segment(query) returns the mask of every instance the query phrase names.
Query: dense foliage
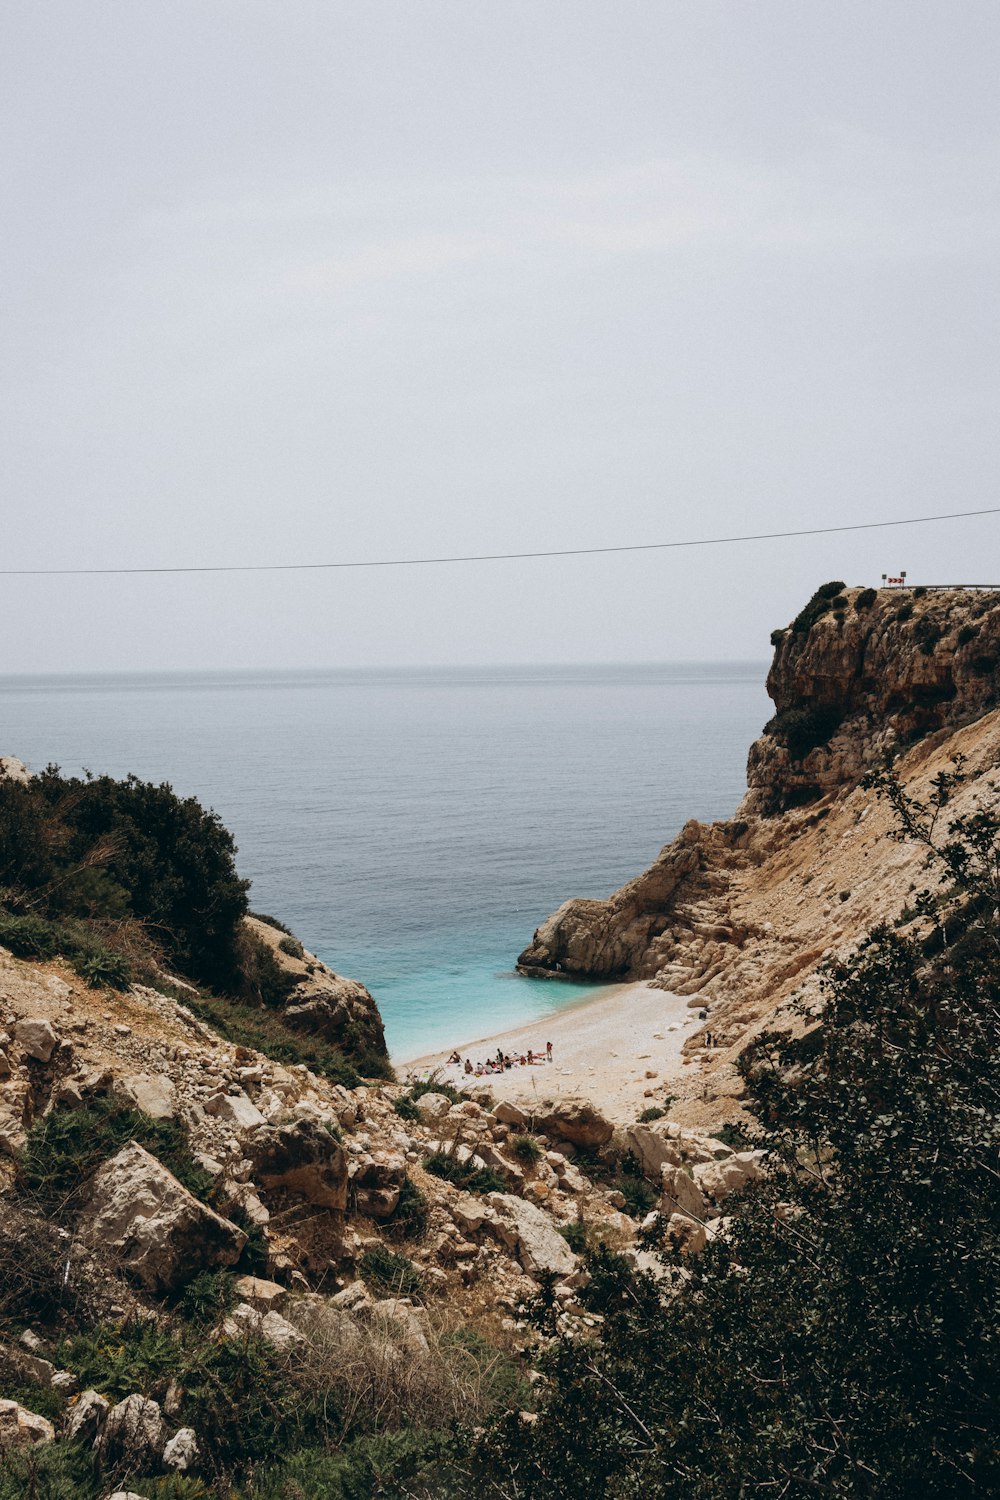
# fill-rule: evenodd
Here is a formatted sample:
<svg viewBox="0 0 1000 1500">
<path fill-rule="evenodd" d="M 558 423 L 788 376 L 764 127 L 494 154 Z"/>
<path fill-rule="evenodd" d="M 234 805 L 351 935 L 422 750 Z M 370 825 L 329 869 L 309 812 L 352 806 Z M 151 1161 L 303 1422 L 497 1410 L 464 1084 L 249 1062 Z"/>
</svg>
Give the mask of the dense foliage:
<svg viewBox="0 0 1000 1500">
<path fill-rule="evenodd" d="M 939 778 L 927 806 L 909 800 L 889 777 L 880 788 L 897 806 L 902 836 L 924 840 L 938 870 L 938 884 L 919 898 L 917 926 L 906 932 L 875 931 L 852 960 L 829 969 L 822 1018 L 806 1013 L 806 1036 L 766 1035 L 743 1060 L 749 1102 L 771 1165 L 766 1179 L 748 1189 L 728 1232 L 685 1266 L 664 1256 L 664 1280 L 637 1274 L 607 1250 L 592 1256 L 586 1301 L 599 1322 L 591 1339 L 555 1338 L 545 1361 L 549 1395 L 535 1426 L 512 1424 L 487 1441 L 482 1456 L 486 1473 L 506 1467 L 487 1492 L 497 1496 L 573 1500 L 615 1497 L 866 1496 L 952 1500 L 1000 1491 L 1000 1331 L 997 1270 L 1000 1247 L 1000 1114 L 995 1064 L 1000 1046 L 1000 827 L 991 808 L 952 820 L 942 838 L 936 832 L 960 772 Z"/>
<path fill-rule="evenodd" d="M 132 775 L 120 781 L 108 776 L 64 777 L 55 766 L 26 782 L 0 779 L 0 893 L 9 912 L 35 917 L 87 920 L 111 932 L 133 923 L 186 975 L 208 984 L 231 988 L 239 977 L 237 942 L 240 920 L 247 910 L 247 883 L 236 874 L 234 841 L 215 813 L 205 811 L 194 798 L 178 798 L 169 785 L 145 783 Z"/>
</svg>

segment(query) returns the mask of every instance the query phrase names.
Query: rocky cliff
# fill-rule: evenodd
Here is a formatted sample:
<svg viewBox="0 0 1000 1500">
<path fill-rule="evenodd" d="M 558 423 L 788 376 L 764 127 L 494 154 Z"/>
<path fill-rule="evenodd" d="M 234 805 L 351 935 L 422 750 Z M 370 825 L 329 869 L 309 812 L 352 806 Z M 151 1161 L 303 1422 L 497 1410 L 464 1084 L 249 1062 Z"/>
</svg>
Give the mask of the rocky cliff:
<svg viewBox="0 0 1000 1500">
<path fill-rule="evenodd" d="M 604 900 L 570 899 L 541 925 L 517 963 L 529 975 L 643 980 L 691 999 L 706 1023 L 686 1045 L 714 1077 L 715 1092 L 738 1088 L 729 1063 L 758 1024 L 772 1017 L 792 991 L 812 982 L 820 958 L 846 949 L 876 922 L 896 919 L 921 878 L 922 852 L 889 841 L 889 814 L 861 784 L 864 773 L 893 755 L 898 773 L 917 793 L 958 754 L 966 755 L 969 778 L 959 802 L 993 794 L 986 781 L 1000 759 L 1000 595 L 985 591 L 859 590 L 832 584 L 820 589 L 790 626 L 774 633 L 775 656 L 766 684 L 777 711 L 749 752 L 747 794 L 734 819 L 707 825 L 691 820 L 646 871 Z"/>
</svg>

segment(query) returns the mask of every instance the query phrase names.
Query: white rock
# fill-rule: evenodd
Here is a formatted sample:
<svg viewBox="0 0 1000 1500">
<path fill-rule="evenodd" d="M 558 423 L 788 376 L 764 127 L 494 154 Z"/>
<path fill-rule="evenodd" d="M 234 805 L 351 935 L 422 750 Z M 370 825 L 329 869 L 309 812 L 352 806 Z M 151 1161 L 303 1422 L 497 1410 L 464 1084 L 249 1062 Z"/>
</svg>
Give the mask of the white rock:
<svg viewBox="0 0 1000 1500">
<path fill-rule="evenodd" d="M 137 1462 L 148 1456 L 159 1455 L 163 1447 L 163 1420 L 158 1402 L 134 1393 L 112 1407 L 108 1413 L 100 1440 L 102 1449 Z"/>
<path fill-rule="evenodd" d="M 433 1092 L 428 1092 L 421 1095 L 416 1101 L 416 1108 L 422 1119 L 427 1120 L 435 1119 L 448 1114 L 451 1108 L 451 1102 L 446 1096 Z"/>
<path fill-rule="evenodd" d="M 43 1063 L 48 1062 L 59 1043 L 59 1038 L 49 1021 L 43 1018 L 27 1018 L 16 1022 L 14 1029 L 15 1039 L 28 1056 Z"/>
<path fill-rule="evenodd" d="M 265 1123 L 265 1117 L 243 1091 L 233 1094 L 219 1093 L 208 1099 L 203 1106 L 207 1114 L 230 1121 L 240 1129 L 252 1129 Z"/>
<path fill-rule="evenodd" d="M 175 1090 L 170 1078 L 166 1074 L 130 1075 L 120 1081 L 121 1091 L 133 1102 L 137 1109 L 154 1119 L 161 1120 L 171 1119 L 175 1111 Z"/>
<path fill-rule="evenodd" d="M 488 1201 L 495 1214 L 491 1222 L 497 1235 L 508 1249 L 516 1253 L 526 1272 L 534 1277 L 546 1271 L 562 1277 L 576 1270 L 576 1258 L 563 1236 L 557 1231 L 550 1216 L 532 1203 L 510 1194 L 493 1193 L 488 1195 Z"/>
<path fill-rule="evenodd" d="M 51 1422 L 12 1400 L 0 1400 L 0 1450 L 10 1447 L 32 1445 L 55 1440 L 55 1431 Z"/>
<path fill-rule="evenodd" d="M 66 1420 L 65 1435 L 69 1440 L 92 1444 L 98 1437 L 110 1409 L 109 1401 L 93 1389 L 86 1389 L 69 1409 Z"/>
<path fill-rule="evenodd" d="M 152 1291 L 170 1291 L 185 1283 L 196 1271 L 231 1265 L 237 1260 L 247 1240 L 244 1232 L 193 1197 L 162 1164 L 135 1142 L 129 1142 L 97 1172 L 82 1220 L 83 1239 L 94 1247 L 113 1254 L 143 1286 Z"/>
<path fill-rule="evenodd" d="M 194 1430 L 189 1427 L 181 1427 L 165 1445 L 162 1455 L 162 1462 L 164 1466 L 177 1472 L 184 1472 L 198 1460 L 199 1448 Z"/>
<path fill-rule="evenodd" d="M 281 1352 L 288 1352 L 305 1347 L 305 1340 L 298 1330 L 280 1314 L 274 1311 L 262 1312 L 246 1303 L 240 1303 L 226 1319 L 223 1325 L 223 1333 L 229 1338 L 240 1338 L 252 1334 L 260 1335 Z"/>
</svg>

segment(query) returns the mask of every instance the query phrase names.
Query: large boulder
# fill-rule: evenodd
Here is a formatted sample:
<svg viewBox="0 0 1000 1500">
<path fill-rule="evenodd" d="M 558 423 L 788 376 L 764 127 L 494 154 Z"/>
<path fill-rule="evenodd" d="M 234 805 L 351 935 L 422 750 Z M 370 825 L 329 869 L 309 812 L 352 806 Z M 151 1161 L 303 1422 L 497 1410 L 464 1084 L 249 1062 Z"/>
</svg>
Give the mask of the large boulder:
<svg viewBox="0 0 1000 1500">
<path fill-rule="evenodd" d="M 542 1132 L 570 1141 L 575 1145 L 591 1148 L 598 1148 L 607 1144 L 613 1135 L 614 1127 L 593 1104 L 582 1098 L 569 1097 L 564 1099 L 542 1101 L 535 1113 L 535 1127 Z"/>
<path fill-rule="evenodd" d="M 694 1166 L 694 1178 L 703 1194 L 718 1203 L 731 1192 L 738 1191 L 760 1176 L 760 1152 L 747 1151 L 723 1160 Z"/>
<path fill-rule="evenodd" d="M 171 1079 L 164 1073 L 130 1075 L 120 1080 L 120 1091 L 128 1097 L 138 1110 L 156 1120 L 167 1120 L 173 1118 L 176 1107 L 175 1089 Z"/>
<path fill-rule="evenodd" d="M 94 1248 L 113 1255 L 144 1288 L 159 1293 L 169 1292 L 185 1284 L 198 1271 L 230 1266 L 239 1258 L 247 1238 L 243 1231 L 195 1198 L 157 1159 L 135 1142 L 130 1142 L 99 1169 L 81 1223 L 82 1238 Z"/>
<path fill-rule="evenodd" d="M 511 1194 L 492 1193 L 487 1196 L 492 1215 L 487 1221 L 506 1248 L 516 1254 L 526 1273 L 536 1277 L 546 1272 L 562 1277 L 571 1274 L 577 1269 L 577 1260 L 564 1237 L 555 1229 L 552 1219 L 534 1204 Z"/>
<path fill-rule="evenodd" d="M 262 1188 L 294 1192 L 317 1206 L 344 1211 L 347 1201 L 348 1170 L 345 1154 L 340 1144 L 323 1124 L 308 1118 L 300 1118 L 290 1124 L 260 1127 L 244 1144 L 245 1155 L 251 1160 L 256 1181 Z"/>
</svg>

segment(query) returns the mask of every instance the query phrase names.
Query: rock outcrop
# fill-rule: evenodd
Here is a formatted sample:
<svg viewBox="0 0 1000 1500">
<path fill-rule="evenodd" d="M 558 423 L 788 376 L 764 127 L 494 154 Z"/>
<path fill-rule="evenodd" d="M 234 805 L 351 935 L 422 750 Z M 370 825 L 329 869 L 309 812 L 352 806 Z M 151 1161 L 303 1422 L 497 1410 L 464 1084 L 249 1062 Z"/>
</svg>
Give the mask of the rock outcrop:
<svg viewBox="0 0 1000 1500">
<path fill-rule="evenodd" d="M 286 978 L 288 989 L 283 1004 L 284 1019 L 295 1029 L 315 1035 L 328 1042 L 346 1047 L 349 1054 L 361 1052 L 383 1059 L 387 1057 L 382 1019 L 375 1000 L 362 983 L 336 974 L 289 933 L 257 917 L 244 918 L 244 925 L 256 940 L 265 945 Z"/>
</svg>

